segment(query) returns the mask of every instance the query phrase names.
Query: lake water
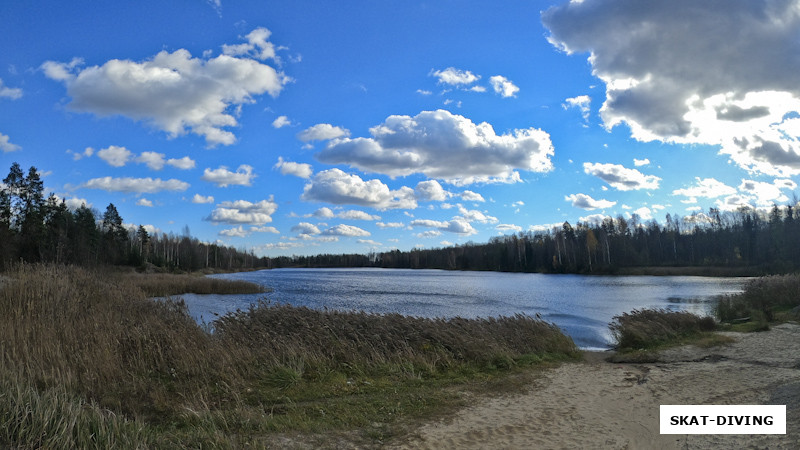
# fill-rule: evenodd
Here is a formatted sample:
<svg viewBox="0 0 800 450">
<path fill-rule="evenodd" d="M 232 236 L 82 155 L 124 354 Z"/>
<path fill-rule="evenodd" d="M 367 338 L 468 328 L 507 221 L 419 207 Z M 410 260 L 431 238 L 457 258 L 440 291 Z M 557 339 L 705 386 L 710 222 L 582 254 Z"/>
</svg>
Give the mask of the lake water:
<svg viewBox="0 0 800 450">
<path fill-rule="evenodd" d="M 425 270 L 371 269 L 280 269 L 217 275 L 213 277 L 251 281 L 273 289 L 272 293 L 249 295 L 182 295 L 195 319 L 211 322 L 218 316 L 237 309 L 245 309 L 260 299 L 319 309 L 356 310 L 378 313 L 396 313 L 424 317 L 486 317 L 509 316 L 519 313 L 531 315 L 539 314 L 546 321 L 555 323 L 583 349 L 606 349 L 612 344 L 608 325 L 614 316 L 635 309 L 656 307 L 705 314 L 713 310 L 715 296 L 740 292 L 747 280 L 742 278 L 626 276 L 595 276 Z"/>
</svg>

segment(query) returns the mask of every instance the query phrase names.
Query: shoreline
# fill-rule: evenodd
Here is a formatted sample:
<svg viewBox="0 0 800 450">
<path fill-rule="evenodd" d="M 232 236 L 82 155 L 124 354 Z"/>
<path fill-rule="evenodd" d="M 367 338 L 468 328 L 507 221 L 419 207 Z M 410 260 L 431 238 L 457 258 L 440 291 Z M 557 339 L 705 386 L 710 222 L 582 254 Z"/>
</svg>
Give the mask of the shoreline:
<svg viewBox="0 0 800 450">
<path fill-rule="evenodd" d="M 698 448 L 800 448 L 800 323 L 784 323 L 766 332 L 746 334 L 723 332 L 737 340 L 727 345 L 706 349 L 690 345 L 668 349 L 659 353 L 658 361 L 653 363 L 620 364 L 604 361 L 609 352 L 584 352 L 584 362 L 568 363 L 547 371 L 531 385 L 529 391 L 514 395 L 484 399 L 446 419 L 422 425 L 404 441 L 391 447 L 399 449 L 472 448 L 639 448 L 663 449 Z M 661 435 L 659 431 L 659 406 L 663 404 L 783 404 L 787 406 L 787 435 Z"/>
</svg>

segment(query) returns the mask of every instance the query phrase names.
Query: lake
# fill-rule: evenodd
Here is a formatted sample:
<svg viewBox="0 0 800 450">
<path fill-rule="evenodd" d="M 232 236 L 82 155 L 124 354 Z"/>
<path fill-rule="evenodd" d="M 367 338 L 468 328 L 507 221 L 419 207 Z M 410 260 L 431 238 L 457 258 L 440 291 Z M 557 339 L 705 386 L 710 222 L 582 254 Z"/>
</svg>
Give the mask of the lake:
<svg viewBox="0 0 800 450">
<path fill-rule="evenodd" d="M 608 325 L 615 315 L 641 308 L 665 308 L 671 310 L 684 310 L 699 314 L 711 313 L 716 295 L 740 292 L 748 279 L 678 276 L 599 276 L 391 269 L 279 269 L 216 275 L 212 277 L 251 281 L 273 289 L 272 293 L 247 295 L 182 295 L 195 320 L 210 322 L 230 311 L 243 309 L 263 298 L 276 302 L 319 309 L 360 310 L 376 313 L 396 313 L 424 317 L 485 317 L 508 316 L 521 313 L 533 316 L 538 313 L 544 320 L 555 323 L 583 349 L 607 349 L 612 343 Z"/>
</svg>

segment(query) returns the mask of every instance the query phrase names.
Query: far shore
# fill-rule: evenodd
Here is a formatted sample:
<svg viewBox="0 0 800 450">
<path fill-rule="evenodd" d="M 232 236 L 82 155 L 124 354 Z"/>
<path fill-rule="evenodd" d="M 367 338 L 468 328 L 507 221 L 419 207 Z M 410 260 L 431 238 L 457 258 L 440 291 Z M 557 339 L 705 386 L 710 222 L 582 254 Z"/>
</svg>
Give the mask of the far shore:
<svg viewBox="0 0 800 450">
<path fill-rule="evenodd" d="M 535 448 L 684 449 L 749 448 L 800 449 L 800 323 L 784 323 L 762 333 L 723 333 L 735 339 L 732 344 L 706 349 L 689 345 L 665 350 L 654 363 L 630 364 L 611 363 L 606 361 L 607 352 L 587 352 L 582 363 L 566 363 L 549 371 L 532 385 L 527 393 L 484 399 L 448 418 L 421 426 L 405 441 L 393 447 L 402 449 L 473 448 Z M 787 406 L 787 435 L 661 435 L 659 429 L 659 406 L 665 404 L 690 405 L 742 404 Z"/>
</svg>

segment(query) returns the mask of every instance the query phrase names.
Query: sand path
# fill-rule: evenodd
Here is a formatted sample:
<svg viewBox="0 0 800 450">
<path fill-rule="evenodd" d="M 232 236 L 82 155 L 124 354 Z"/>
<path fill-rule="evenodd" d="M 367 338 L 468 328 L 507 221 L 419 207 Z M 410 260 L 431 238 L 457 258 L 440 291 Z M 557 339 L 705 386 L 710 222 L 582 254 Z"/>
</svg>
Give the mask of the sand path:
<svg viewBox="0 0 800 450">
<path fill-rule="evenodd" d="M 738 341 L 729 345 L 708 349 L 687 346 L 663 352 L 658 363 L 638 364 L 616 364 L 605 362 L 601 354 L 590 354 L 584 363 L 565 364 L 546 373 L 527 393 L 482 401 L 443 421 L 424 425 L 407 441 L 394 447 L 404 449 L 530 449 L 576 449 L 580 448 L 639 449 L 767 448 L 774 449 L 800 449 L 800 324 L 782 324 L 765 333 L 729 334 Z M 662 404 L 787 404 L 787 435 L 659 435 L 659 408 Z"/>
</svg>

